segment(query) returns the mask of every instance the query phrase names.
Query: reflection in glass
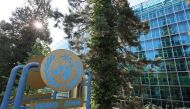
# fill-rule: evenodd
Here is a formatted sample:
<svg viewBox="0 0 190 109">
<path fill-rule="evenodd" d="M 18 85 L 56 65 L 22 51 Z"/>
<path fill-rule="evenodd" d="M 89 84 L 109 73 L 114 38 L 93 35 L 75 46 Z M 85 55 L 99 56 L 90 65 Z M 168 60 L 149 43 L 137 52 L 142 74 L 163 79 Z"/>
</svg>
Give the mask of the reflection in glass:
<svg viewBox="0 0 190 109">
<path fill-rule="evenodd" d="M 147 51 L 146 54 L 146 59 L 149 60 L 153 60 L 151 61 L 155 60 L 155 56 L 153 51 Z"/>
<path fill-rule="evenodd" d="M 151 98 L 150 93 L 150 88 L 145 86 L 143 88 L 143 97 L 150 98 Z"/>
<path fill-rule="evenodd" d="M 159 26 L 164 26 L 166 23 L 166 21 L 165 17 L 162 17 L 158 19 L 158 22 Z"/>
<path fill-rule="evenodd" d="M 168 73 L 168 80 L 170 85 L 179 85 L 178 78 L 177 79 L 177 74 L 175 73 Z"/>
<path fill-rule="evenodd" d="M 152 98 L 160 98 L 160 88 L 159 87 L 151 86 L 151 94 Z"/>
<path fill-rule="evenodd" d="M 184 53 L 186 57 L 190 56 L 190 45 L 185 45 L 183 46 L 184 50 Z"/>
<path fill-rule="evenodd" d="M 164 10 L 165 9 L 162 8 L 158 9 L 157 14 L 157 16 L 163 16 L 164 14 Z"/>
<path fill-rule="evenodd" d="M 187 65 L 190 70 L 190 58 L 187 58 Z"/>
<path fill-rule="evenodd" d="M 148 13 L 142 13 L 142 16 L 141 21 L 145 21 L 149 20 Z"/>
<path fill-rule="evenodd" d="M 149 34 L 144 35 L 145 40 L 153 38 L 151 36 L 151 32 L 147 33 Z"/>
<path fill-rule="evenodd" d="M 186 101 L 190 101 L 190 93 L 189 95 L 190 91 L 190 87 L 182 87 L 182 92 L 183 100 Z M 186 106 L 188 106 L 189 108 L 190 104 Z"/>
<path fill-rule="evenodd" d="M 160 33 L 159 29 L 155 29 L 151 31 L 152 37 L 155 38 L 159 38 L 160 37 Z"/>
<path fill-rule="evenodd" d="M 153 20 L 152 20 L 148 23 L 150 24 L 150 28 L 154 28 L 158 26 L 157 19 Z"/>
<path fill-rule="evenodd" d="M 153 47 L 152 40 L 148 40 L 150 41 L 145 41 L 146 49 L 146 50 L 150 50 L 154 48 Z"/>
<path fill-rule="evenodd" d="M 167 36 L 169 35 L 169 31 L 170 31 L 168 26 L 166 25 L 164 26 L 161 28 L 160 27 L 160 32 L 162 36 L 162 37 Z"/>
<path fill-rule="evenodd" d="M 165 48 L 167 49 L 163 49 L 163 54 L 165 59 L 172 58 L 173 57 L 172 53 L 172 49 L 170 48 Z"/>
<path fill-rule="evenodd" d="M 171 96 L 173 100 L 181 100 L 182 99 L 180 94 L 181 92 L 179 87 L 171 87 Z"/>
<path fill-rule="evenodd" d="M 144 40 L 144 35 L 140 35 L 140 41 L 144 41 L 145 39 Z"/>
<path fill-rule="evenodd" d="M 149 73 L 150 83 L 152 85 L 158 85 L 157 73 Z"/>
<path fill-rule="evenodd" d="M 162 49 L 158 49 L 160 50 L 155 50 L 155 58 L 163 58 L 163 56 Z"/>
<path fill-rule="evenodd" d="M 146 50 L 145 49 L 145 43 L 143 42 L 141 42 L 138 48 L 139 50 L 140 51 Z"/>
<path fill-rule="evenodd" d="M 187 19 L 190 19 L 190 10 L 186 10 L 186 13 Z"/>
<path fill-rule="evenodd" d="M 167 71 L 176 71 L 174 60 L 168 60 L 165 62 L 166 64 Z"/>
<path fill-rule="evenodd" d="M 178 72 L 179 79 L 180 83 L 180 85 L 189 85 L 190 83 L 190 79 L 188 73 L 189 72 Z"/>
<path fill-rule="evenodd" d="M 165 14 L 169 14 L 173 12 L 173 10 L 172 5 L 169 5 L 165 7 Z"/>
<path fill-rule="evenodd" d="M 186 44 L 190 43 L 190 34 L 189 36 L 186 32 L 185 34 L 180 34 L 181 36 L 181 40 L 182 44 Z"/>
<path fill-rule="evenodd" d="M 137 52 L 137 47 L 131 47 L 131 51 L 134 53 Z"/>
<path fill-rule="evenodd" d="M 146 57 L 145 56 L 145 52 L 143 51 L 144 52 L 140 52 L 139 51 L 138 56 L 140 59 L 145 59 Z"/>
<path fill-rule="evenodd" d="M 159 84 L 162 85 L 168 85 L 167 78 L 167 77 L 166 73 L 159 73 L 158 76 Z"/>
<path fill-rule="evenodd" d="M 176 14 L 176 19 L 178 22 L 186 20 L 185 19 L 185 13 L 183 11 Z"/>
<path fill-rule="evenodd" d="M 176 62 L 177 71 L 186 71 L 187 70 L 186 65 L 185 59 L 177 59 L 175 60 Z"/>
<path fill-rule="evenodd" d="M 179 11 L 183 9 L 182 2 L 177 2 L 179 3 L 174 4 L 174 8 L 175 12 Z"/>
<path fill-rule="evenodd" d="M 173 35 L 173 34 L 177 34 L 178 32 L 177 28 L 177 24 L 172 24 L 174 25 L 169 25 L 168 29 L 169 27 L 169 33 Z"/>
<path fill-rule="evenodd" d="M 167 23 L 170 24 L 175 23 L 176 22 L 175 17 L 173 14 L 171 15 L 166 16 L 167 20 Z"/>
<path fill-rule="evenodd" d="M 183 57 L 183 49 L 180 45 L 180 47 L 174 47 L 173 49 L 174 57 Z"/>
<path fill-rule="evenodd" d="M 162 86 L 160 88 L 161 95 L 161 99 L 170 99 L 169 88 L 170 87 Z"/>
<path fill-rule="evenodd" d="M 165 37 L 161 39 L 162 43 L 162 45 L 163 47 L 167 47 L 171 46 L 170 39 L 169 37 Z"/>
<path fill-rule="evenodd" d="M 178 26 L 179 32 L 182 33 L 189 32 L 189 30 L 187 22 L 181 22 L 183 23 L 179 23 Z"/>
<path fill-rule="evenodd" d="M 158 40 L 153 40 L 153 45 L 155 49 L 161 48 L 161 43 L 160 39 L 156 39 Z"/>
<path fill-rule="evenodd" d="M 149 79 L 148 74 L 144 74 L 142 77 L 142 84 L 149 84 Z"/>
<path fill-rule="evenodd" d="M 171 36 L 171 42 L 173 46 L 180 45 L 181 45 L 180 36 L 178 35 L 175 35 Z"/>
<path fill-rule="evenodd" d="M 156 10 L 154 10 L 149 13 L 149 18 L 152 19 L 156 17 Z"/>
</svg>

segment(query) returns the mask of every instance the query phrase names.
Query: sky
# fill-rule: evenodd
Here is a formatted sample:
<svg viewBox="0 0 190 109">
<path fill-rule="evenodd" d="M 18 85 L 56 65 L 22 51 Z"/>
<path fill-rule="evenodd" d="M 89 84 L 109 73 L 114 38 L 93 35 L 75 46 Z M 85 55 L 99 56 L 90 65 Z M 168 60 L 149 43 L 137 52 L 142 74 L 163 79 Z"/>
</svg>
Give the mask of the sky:
<svg viewBox="0 0 190 109">
<path fill-rule="evenodd" d="M 4 20 L 8 21 L 9 17 L 11 17 L 12 11 L 13 11 L 17 8 L 15 7 L 19 7 L 23 5 L 25 0 L 0 0 L 0 20 Z M 53 42 L 50 46 L 52 50 L 57 49 L 62 49 L 60 48 L 68 49 L 68 45 L 66 40 L 63 38 L 66 36 L 63 31 L 55 28 L 52 28 L 54 23 L 53 20 L 49 20 L 49 26 L 51 34 L 52 39 L 53 37 Z M 51 2 L 52 8 L 56 9 L 54 8 L 58 7 L 59 11 L 61 11 L 63 13 L 68 13 L 68 3 L 67 1 L 69 0 L 52 0 L 52 4 Z M 130 2 L 130 6 L 132 6 L 136 5 L 145 1 L 148 1 L 146 0 L 127 0 Z"/>
</svg>

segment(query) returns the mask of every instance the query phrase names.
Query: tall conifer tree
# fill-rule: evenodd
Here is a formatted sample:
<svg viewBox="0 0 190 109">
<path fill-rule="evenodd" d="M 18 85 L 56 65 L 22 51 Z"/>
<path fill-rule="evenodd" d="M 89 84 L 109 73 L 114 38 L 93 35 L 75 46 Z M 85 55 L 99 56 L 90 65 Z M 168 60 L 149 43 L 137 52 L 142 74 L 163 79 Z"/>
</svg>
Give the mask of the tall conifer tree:
<svg viewBox="0 0 190 109">
<path fill-rule="evenodd" d="M 80 52 L 81 50 L 88 49 L 88 51 L 85 59 L 87 64 L 88 64 L 93 73 L 92 92 L 92 98 L 98 109 L 111 109 L 114 102 L 121 96 L 121 89 L 129 89 L 131 80 L 142 71 L 142 65 L 144 64 L 144 60 L 139 59 L 139 57 L 131 52 L 130 49 L 131 46 L 138 46 L 139 44 L 138 38 L 141 33 L 144 32 L 146 33 L 148 29 L 147 22 L 141 23 L 140 21 L 129 6 L 128 0 L 69 0 L 70 8 L 70 14 L 65 16 L 64 19 L 63 24 L 65 27 L 64 29 L 68 36 L 68 39 L 70 43 L 70 47 Z M 59 12 L 55 12 L 55 15 L 59 15 Z M 59 23 L 61 19 L 57 18 Z"/>
</svg>

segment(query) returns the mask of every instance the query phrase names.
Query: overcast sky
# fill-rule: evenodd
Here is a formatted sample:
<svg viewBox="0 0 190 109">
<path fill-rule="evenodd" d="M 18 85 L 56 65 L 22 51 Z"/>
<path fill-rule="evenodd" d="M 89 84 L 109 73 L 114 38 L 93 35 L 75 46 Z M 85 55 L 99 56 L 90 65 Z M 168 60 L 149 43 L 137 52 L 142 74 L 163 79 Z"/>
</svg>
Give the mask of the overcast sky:
<svg viewBox="0 0 190 109">
<path fill-rule="evenodd" d="M 0 20 L 8 20 L 8 19 L 11 15 L 12 11 L 14 11 L 16 7 L 22 6 L 23 5 L 25 0 L 0 0 Z M 60 30 L 55 28 L 50 28 L 51 33 L 51 37 L 53 38 L 53 43 L 49 46 L 53 49 L 64 48 L 68 48 L 66 42 L 63 37 L 66 35 Z M 52 6 L 53 8 L 58 7 L 59 11 L 64 12 L 62 13 L 66 13 L 68 12 L 67 5 L 68 7 L 68 3 L 67 0 L 52 0 Z M 137 4 L 141 3 L 145 1 L 148 1 L 146 0 L 127 0 L 129 1 L 131 6 L 133 6 Z M 55 23 L 51 21 L 50 21 L 50 27 Z"/>
</svg>

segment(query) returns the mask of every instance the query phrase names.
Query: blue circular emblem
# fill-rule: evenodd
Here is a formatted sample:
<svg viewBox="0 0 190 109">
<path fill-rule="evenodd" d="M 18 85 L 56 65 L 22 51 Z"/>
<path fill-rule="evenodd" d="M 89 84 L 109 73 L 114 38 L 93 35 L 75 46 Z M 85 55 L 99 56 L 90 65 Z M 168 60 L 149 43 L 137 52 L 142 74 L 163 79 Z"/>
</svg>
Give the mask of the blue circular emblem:
<svg viewBox="0 0 190 109">
<path fill-rule="evenodd" d="M 40 69 L 42 78 L 45 84 L 49 87 L 55 90 L 60 91 L 67 91 L 71 90 L 82 80 L 83 72 L 83 66 L 81 61 L 79 57 L 70 51 L 61 49 L 62 50 L 58 50 L 54 51 L 47 56 L 43 61 Z"/>
</svg>

